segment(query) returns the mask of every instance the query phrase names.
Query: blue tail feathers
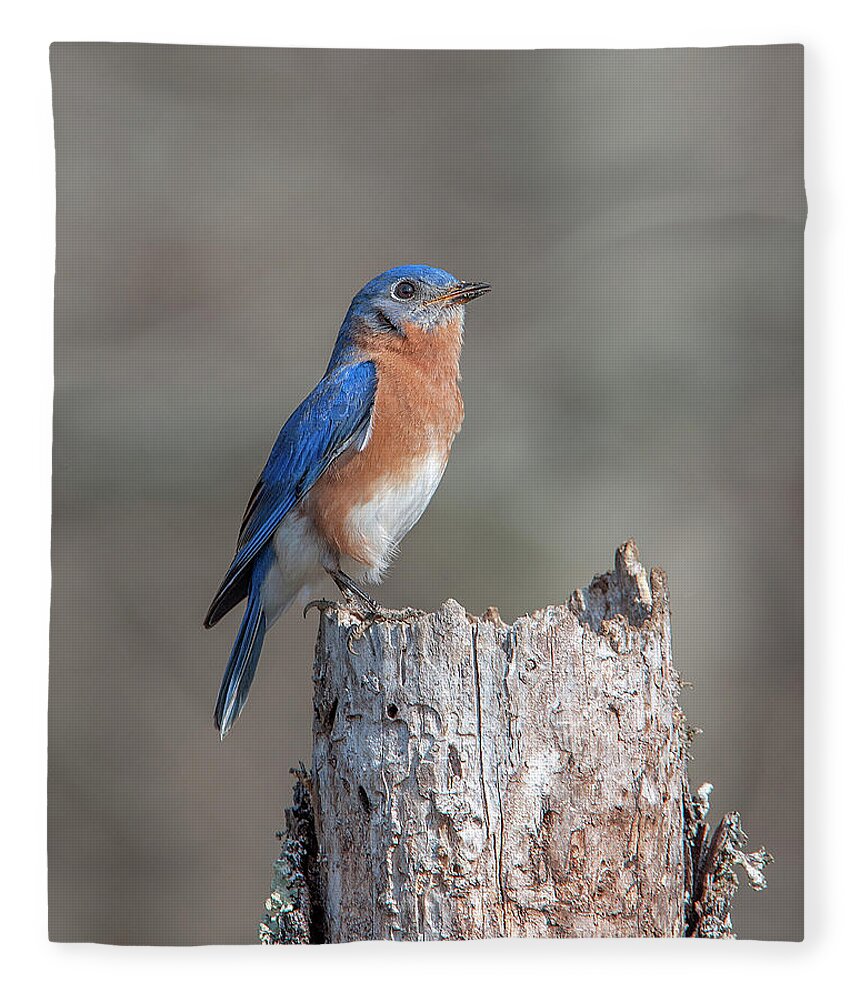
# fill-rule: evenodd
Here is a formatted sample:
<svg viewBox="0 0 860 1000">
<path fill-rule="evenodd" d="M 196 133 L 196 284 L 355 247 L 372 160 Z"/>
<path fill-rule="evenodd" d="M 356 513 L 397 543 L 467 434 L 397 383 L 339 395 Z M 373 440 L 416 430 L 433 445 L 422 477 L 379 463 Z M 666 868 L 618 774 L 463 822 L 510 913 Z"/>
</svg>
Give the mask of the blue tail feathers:
<svg viewBox="0 0 860 1000">
<path fill-rule="evenodd" d="M 248 599 L 244 615 L 232 648 L 222 680 L 214 711 L 214 722 L 223 740 L 239 716 L 247 700 L 250 688 L 254 678 L 262 649 L 266 631 L 266 617 L 261 593 L 263 582 L 271 563 L 271 551 L 267 548 L 258 558 L 254 567 Z"/>
</svg>

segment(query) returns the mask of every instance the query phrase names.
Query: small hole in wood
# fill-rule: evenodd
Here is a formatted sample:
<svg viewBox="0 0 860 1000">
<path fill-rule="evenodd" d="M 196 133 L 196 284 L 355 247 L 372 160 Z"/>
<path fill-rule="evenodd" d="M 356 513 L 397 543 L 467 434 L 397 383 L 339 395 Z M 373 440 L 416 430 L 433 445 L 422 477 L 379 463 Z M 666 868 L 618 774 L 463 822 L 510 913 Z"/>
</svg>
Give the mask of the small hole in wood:
<svg viewBox="0 0 860 1000">
<path fill-rule="evenodd" d="M 462 762 L 457 749 L 453 744 L 448 744 L 448 756 L 449 766 L 452 774 L 458 778 L 462 777 Z"/>
<path fill-rule="evenodd" d="M 369 816 L 371 812 L 371 805 L 366 791 L 363 786 L 359 785 L 358 788 L 358 797 L 363 810 Z"/>
<path fill-rule="evenodd" d="M 335 698 L 325 718 L 325 725 L 327 729 L 331 730 L 333 726 L 338 706 L 338 699 Z"/>
<path fill-rule="evenodd" d="M 387 714 L 389 718 L 393 719 L 397 717 L 398 713 L 398 707 L 395 703 L 390 703 L 387 707 Z"/>
</svg>

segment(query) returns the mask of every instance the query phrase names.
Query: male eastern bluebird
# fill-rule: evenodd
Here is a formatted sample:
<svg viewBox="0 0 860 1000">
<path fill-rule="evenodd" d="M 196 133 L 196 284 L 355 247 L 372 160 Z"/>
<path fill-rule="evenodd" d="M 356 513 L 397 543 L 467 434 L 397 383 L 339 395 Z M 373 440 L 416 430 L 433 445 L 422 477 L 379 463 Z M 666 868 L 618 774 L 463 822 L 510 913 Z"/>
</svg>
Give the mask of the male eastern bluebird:
<svg viewBox="0 0 860 1000">
<path fill-rule="evenodd" d="M 285 423 L 249 500 L 239 533 L 237 550 L 204 620 L 208 629 L 242 600 L 248 603 L 225 670 L 214 711 L 214 722 L 223 740 L 242 711 L 254 677 L 266 631 L 287 608 L 327 572 L 347 598 L 359 600 L 374 615 L 380 609 L 355 580 L 378 582 L 396 554 L 397 546 L 422 515 L 440 481 L 464 413 L 458 384 L 465 304 L 491 290 L 487 283 L 459 281 L 446 271 L 424 265 L 407 265 L 388 270 L 367 283 L 354 297 L 341 326 L 324 377 Z"/>
</svg>

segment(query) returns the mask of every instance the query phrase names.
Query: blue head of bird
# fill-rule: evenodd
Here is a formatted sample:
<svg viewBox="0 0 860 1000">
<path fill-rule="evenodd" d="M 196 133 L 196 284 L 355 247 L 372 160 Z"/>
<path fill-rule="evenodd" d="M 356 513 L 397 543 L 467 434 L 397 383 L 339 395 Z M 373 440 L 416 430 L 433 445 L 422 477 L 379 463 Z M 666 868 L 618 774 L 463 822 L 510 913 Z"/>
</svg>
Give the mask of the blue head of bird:
<svg viewBox="0 0 860 1000">
<path fill-rule="evenodd" d="M 492 286 L 484 282 L 460 280 L 444 270 L 427 265 L 412 264 L 391 268 L 366 283 L 353 299 L 340 330 L 332 362 L 352 347 L 376 350 L 414 351 L 420 353 L 456 343 L 457 349 L 462 338 L 465 304 L 490 291 Z"/>
</svg>

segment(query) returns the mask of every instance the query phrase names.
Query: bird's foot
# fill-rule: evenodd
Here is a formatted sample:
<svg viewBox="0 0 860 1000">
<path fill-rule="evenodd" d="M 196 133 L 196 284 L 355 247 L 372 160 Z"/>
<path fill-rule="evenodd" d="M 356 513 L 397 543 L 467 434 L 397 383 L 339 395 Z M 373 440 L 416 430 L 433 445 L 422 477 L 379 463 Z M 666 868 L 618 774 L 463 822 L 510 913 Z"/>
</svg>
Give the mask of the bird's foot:
<svg viewBox="0 0 860 1000">
<path fill-rule="evenodd" d="M 348 627 L 347 645 L 350 652 L 356 653 L 355 644 L 373 625 L 383 623 L 403 623 L 412 621 L 423 613 L 418 610 L 410 608 L 399 610 L 384 609 L 374 601 L 369 600 L 358 603 L 351 599 L 345 605 L 325 599 L 311 600 L 303 609 L 304 618 L 312 608 L 322 612 L 344 608 L 357 620 Z"/>
<path fill-rule="evenodd" d="M 347 639 L 347 646 L 351 653 L 356 653 L 354 644 L 363 637 L 371 626 L 382 623 L 402 623 L 411 621 L 422 614 L 417 609 L 389 610 L 378 606 L 365 612 L 359 612 L 361 619 L 350 627 Z"/>
</svg>

